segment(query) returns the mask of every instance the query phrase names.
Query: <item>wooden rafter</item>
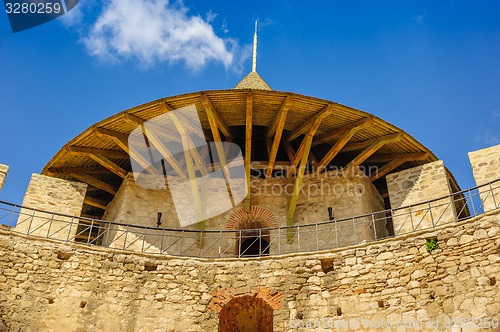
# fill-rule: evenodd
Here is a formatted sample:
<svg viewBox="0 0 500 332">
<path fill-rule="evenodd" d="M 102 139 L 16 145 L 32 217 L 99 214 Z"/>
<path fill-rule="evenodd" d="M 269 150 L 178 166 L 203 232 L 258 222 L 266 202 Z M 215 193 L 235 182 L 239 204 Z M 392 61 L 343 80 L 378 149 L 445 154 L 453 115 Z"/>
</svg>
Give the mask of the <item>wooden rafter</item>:
<svg viewBox="0 0 500 332">
<path fill-rule="evenodd" d="M 105 182 L 83 173 L 71 173 L 70 176 L 76 179 L 89 184 L 97 188 L 107 192 L 113 195 L 117 194 L 117 188 Z"/>
<path fill-rule="evenodd" d="M 127 171 L 107 158 L 103 156 L 99 155 L 89 154 L 88 156 L 95 161 L 115 174 L 120 177 L 124 179 L 125 179 L 127 175 Z"/>
<path fill-rule="evenodd" d="M 281 140 L 282 135 L 286 120 L 287 113 L 292 103 L 292 97 L 288 96 L 282 105 L 271 125 L 266 133 L 266 137 L 270 139 L 274 134 L 274 138 L 271 146 L 271 150 L 269 154 L 269 162 L 268 167 L 266 171 L 266 177 L 271 177 L 272 173 L 276 159 L 277 154 Z"/>
<path fill-rule="evenodd" d="M 234 201 L 229 183 L 230 177 L 230 171 L 227 165 L 226 152 L 222 143 L 218 125 L 221 125 L 217 118 L 215 109 L 206 95 L 202 95 L 202 101 L 206 110 L 209 123 L 219 159 L 221 169 L 222 169 L 226 185 L 232 205 L 234 207 Z M 231 135 L 225 136 L 230 137 Z"/>
<path fill-rule="evenodd" d="M 406 162 L 408 161 L 404 159 L 397 159 L 390 162 L 378 169 L 377 170 L 377 171 L 370 179 L 372 182 L 384 176 L 388 173 Z"/>
<path fill-rule="evenodd" d="M 428 158 L 430 154 L 427 152 L 423 153 L 416 153 L 396 154 L 392 159 L 384 160 L 389 162 L 377 170 L 376 174 L 371 177 L 371 181 L 374 181 L 384 176 L 401 165 L 409 161 L 420 160 L 424 160 Z M 372 161 L 372 157 L 368 160 Z M 377 160 L 384 159 L 385 158 L 380 158 Z"/>
<path fill-rule="evenodd" d="M 86 196 L 84 199 L 84 204 L 86 204 L 95 207 L 105 210 L 107 207 L 108 203 L 105 201 L 97 199 L 92 197 Z"/>
<path fill-rule="evenodd" d="M 97 154 L 110 158 L 122 159 L 126 159 L 130 157 L 129 156 L 126 152 L 122 151 L 112 150 L 106 150 L 102 149 L 92 148 L 73 146 L 67 146 L 67 150 L 72 153 L 96 154 Z"/>
<path fill-rule="evenodd" d="M 189 155 L 193 158 L 201 173 L 204 175 L 209 174 L 205 166 L 204 162 L 195 145 L 188 133 L 186 129 L 181 122 L 177 114 L 171 113 L 171 117 L 175 125 L 181 136 L 184 153 Z M 186 166 L 189 167 L 189 166 L 186 161 Z"/>
<path fill-rule="evenodd" d="M 405 153 L 393 154 L 373 155 L 367 160 L 370 162 L 375 163 L 390 162 L 394 160 L 402 159 L 407 160 L 423 160 L 427 159 L 430 155 L 429 152 L 420 152 L 416 153 Z"/>
<path fill-rule="evenodd" d="M 209 116 L 215 123 L 215 127 L 219 129 L 226 138 L 230 138 L 232 136 L 231 132 L 229 128 L 224 122 L 218 113 L 210 100 L 208 96 L 203 94 L 201 98 L 202 103 L 206 111 Z M 215 141 L 215 136 L 213 135 L 213 131 L 212 129 L 212 134 Z"/>
<path fill-rule="evenodd" d="M 134 141 L 134 138 L 129 138 L 129 135 L 114 131 L 103 128 L 94 128 L 97 135 L 110 138 L 117 145 L 124 151 L 142 167 L 146 170 L 151 170 L 154 174 L 156 171 L 151 163 L 139 153 L 137 153 L 134 149 L 130 149 L 128 143 L 130 141 Z M 140 144 L 141 142 L 137 141 L 136 143 Z"/>
<path fill-rule="evenodd" d="M 369 141 L 371 141 L 370 145 L 365 148 L 362 152 L 349 163 L 350 166 L 358 166 L 384 145 L 390 143 L 396 142 L 403 138 L 404 135 L 401 133 L 396 133 L 384 136 Z"/>
<path fill-rule="evenodd" d="M 293 221 L 299 196 L 301 190 L 303 178 L 309 157 L 310 150 L 312 146 L 312 143 L 314 136 L 322 121 L 328 114 L 325 114 L 319 117 L 318 117 L 308 131 L 301 145 L 303 145 L 303 150 L 301 156 L 300 162 L 295 179 L 295 181 L 292 194 L 289 201 L 287 215 L 286 214 L 287 225 L 289 226 L 293 225 Z M 290 233 L 288 239 L 290 242 L 292 239 Z M 300 153 L 298 150 L 296 154 Z"/>
<path fill-rule="evenodd" d="M 318 137 L 314 140 L 313 145 L 314 146 L 330 141 L 335 138 L 344 135 L 346 131 L 350 130 L 354 128 L 360 129 L 368 126 L 373 122 L 373 118 L 374 117 L 370 116 L 366 118 L 365 118 L 342 127 L 336 129 L 326 134 L 322 135 Z"/>
<path fill-rule="evenodd" d="M 177 142 L 181 142 L 180 136 L 176 133 L 172 131 L 167 130 L 156 124 L 149 122 L 146 121 L 138 117 L 131 114 L 124 114 L 123 117 L 126 121 L 130 122 L 138 126 L 143 126 L 147 127 L 148 130 L 153 131 L 158 135 L 169 140 L 175 141 Z"/>
<path fill-rule="evenodd" d="M 315 172 L 318 174 L 324 170 L 324 169 L 342 149 L 357 131 L 359 127 L 355 127 L 350 129 L 345 130 L 341 137 L 337 141 L 324 156 L 320 162 L 319 162 Z"/>
<path fill-rule="evenodd" d="M 245 211 L 250 213 L 251 209 L 251 155 L 252 143 L 253 105 L 253 96 L 251 92 L 248 92 L 246 102 L 246 112 L 245 129 L 246 127 L 245 136 L 245 169 L 246 189 L 247 191 L 245 199 Z"/>
<path fill-rule="evenodd" d="M 333 104 L 328 104 L 327 106 L 320 111 L 318 113 L 307 120 L 301 125 L 291 132 L 287 139 L 290 142 L 295 139 L 309 130 L 314 123 L 318 117 L 322 117 L 322 116 L 331 114 L 333 111 Z"/>
<path fill-rule="evenodd" d="M 109 170 L 105 168 L 99 167 L 49 167 L 47 170 L 48 175 L 66 174 L 77 173 L 103 174 L 109 174 Z"/>
</svg>

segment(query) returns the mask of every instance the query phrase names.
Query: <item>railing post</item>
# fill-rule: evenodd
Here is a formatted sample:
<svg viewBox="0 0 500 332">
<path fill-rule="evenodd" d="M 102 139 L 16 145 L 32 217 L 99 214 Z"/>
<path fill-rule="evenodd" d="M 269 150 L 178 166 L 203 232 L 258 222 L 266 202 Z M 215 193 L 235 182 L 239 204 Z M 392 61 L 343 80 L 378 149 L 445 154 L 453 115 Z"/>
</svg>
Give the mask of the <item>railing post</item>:
<svg viewBox="0 0 500 332">
<path fill-rule="evenodd" d="M 355 228 L 355 217 L 353 217 L 352 222 L 353 228 L 354 240 L 354 244 L 358 244 L 357 236 Z"/>
<path fill-rule="evenodd" d="M 259 257 L 262 257 L 262 229 L 259 228 Z"/>
<path fill-rule="evenodd" d="M 30 233 L 30 231 L 34 217 L 35 213 L 35 210 L 31 211 L 33 212 L 31 216 L 30 222 L 28 228 L 27 233 L 25 234 L 29 235 Z"/>
<path fill-rule="evenodd" d="M 52 222 L 54 217 L 54 213 L 51 214 L 51 218 L 50 220 L 48 229 L 46 238 L 49 238 L 50 234 L 50 230 L 52 225 Z"/>
<path fill-rule="evenodd" d="M 142 241 L 141 252 L 142 253 L 144 252 L 144 248 L 146 235 L 147 230 L 145 226 L 144 228 L 144 233 Z"/>
<path fill-rule="evenodd" d="M 89 228 L 89 232 L 87 240 L 87 244 L 91 243 L 90 242 L 90 239 L 94 223 L 94 221 L 95 220 L 91 219 L 91 224 Z"/>
<path fill-rule="evenodd" d="M 71 231 L 73 224 L 73 217 L 72 217 L 70 222 L 70 226 L 69 228 L 67 237 L 66 242 L 69 242 Z"/>
<path fill-rule="evenodd" d="M 316 242 L 316 250 L 319 250 L 319 244 L 318 229 L 318 225 L 316 222 L 315 226 Z"/>
<path fill-rule="evenodd" d="M 335 228 L 335 232 L 336 244 L 336 248 L 339 248 L 338 235 L 338 230 L 337 221 L 334 222 Z"/>
<path fill-rule="evenodd" d="M 239 232 L 238 243 L 238 258 L 241 258 L 241 253 L 242 237 L 242 232 L 240 228 Z"/>
<path fill-rule="evenodd" d="M 475 205 L 473 199 L 472 193 L 471 193 L 470 189 L 468 190 L 471 198 L 471 203 L 473 211 L 473 216 L 474 218 L 477 214 L 476 213 Z M 480 195 L 479 188 L 477 189 L 478 191 L 478 196 L 480 200 Z"/>
<path fill-rule="evenodd" d="M 281 254 L 281 228 L 277 228 L 278 236 L 278 254 Z"/>
<path fill-rule="evenodd" d="M 375 214 L 372 214 L 372 222 L 374 233 L 374 238 L 375 240 L 379 239 L 377 237 L 377 233 L 375 221 Z"/>
<path fill-rule="evenodd" d="M 409 206 L 408 211 L 410 212 L 408 212 L 410 216 L 410 221 L 412 228 L 412 232 L 415 232 L 415 228 L 414 226 L 412 213 L 411 208 L 411 206 Z"/>
<path fill-rule="evenodd" d="M 495 193 L 492 187 L 492 183 L 490 181 L 489 185 L 493 200 L 494 205 L 494 209 L 497 208 L 497 205 L 495 197 Z"/>
<path fill-rule="evenodd" d="M 434 217 L 433 219 L 432 208 L 430 202 L 428 202 L 428 207 L 431 218 L 432 228 L 435 228 Z"/>
<path fill-rule="evenodd" d="M 300 227 L 298 224 L 297 229 L 297 239 L 298 247 L 297 252 L 300 252 L 301 248 L 300 241 Z"/>
</svg>

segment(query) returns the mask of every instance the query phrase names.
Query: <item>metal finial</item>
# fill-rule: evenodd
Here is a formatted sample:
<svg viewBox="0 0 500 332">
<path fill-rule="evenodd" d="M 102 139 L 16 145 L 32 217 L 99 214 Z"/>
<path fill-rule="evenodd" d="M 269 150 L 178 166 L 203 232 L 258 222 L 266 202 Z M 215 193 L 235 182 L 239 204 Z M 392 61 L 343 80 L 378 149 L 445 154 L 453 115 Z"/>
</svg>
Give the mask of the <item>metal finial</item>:
<svg viewBox="0 0 500 332">
<path fill-rule="evenodd" d="M 253 55 L 252 68 L 252 72 L 256 72 L 256 68 L 257 52 L 257 31 L 258 21 L 255 21 L 254 41 L 253 46 Z"/>
</svg>

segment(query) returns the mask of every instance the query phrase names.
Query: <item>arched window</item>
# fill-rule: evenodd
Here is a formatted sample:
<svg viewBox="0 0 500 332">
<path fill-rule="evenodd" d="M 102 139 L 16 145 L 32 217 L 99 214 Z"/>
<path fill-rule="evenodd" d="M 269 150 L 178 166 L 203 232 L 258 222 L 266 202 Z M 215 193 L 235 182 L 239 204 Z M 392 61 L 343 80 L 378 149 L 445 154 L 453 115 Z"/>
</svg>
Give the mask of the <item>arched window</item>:
<svg viewBox="0 0 500 332">
<path fill-rule="evenodd" d="M 262 299 L 253 295 L 244 295 L 236 297 L 224 305 L 219 314 L 219 324 L 218 331 L 221 332 L 273 332 L 273 310 L 271 306 Z"/>
<path fill-rule="evenodd" d="M 269 255 L 271 242 L 270 237 L 270 232 L 267 228 L 273 228 L 278 226 L 275 218 L 272 213 L 263 208 L 256 206 L 252 206 L 251 211 L 247 212 L 242 209 L 237 210 L 229 219 L 227 226 L 228 229 L 240 230 L 236 234 L 236 255 L 239 257 L 256 257 Z"/>
</svg>

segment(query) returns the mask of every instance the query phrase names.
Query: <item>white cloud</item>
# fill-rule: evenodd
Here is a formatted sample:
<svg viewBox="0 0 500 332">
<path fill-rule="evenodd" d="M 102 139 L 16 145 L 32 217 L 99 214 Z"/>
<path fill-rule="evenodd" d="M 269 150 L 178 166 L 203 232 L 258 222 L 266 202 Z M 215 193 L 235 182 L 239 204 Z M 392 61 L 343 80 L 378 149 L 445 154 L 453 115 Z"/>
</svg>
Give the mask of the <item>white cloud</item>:
<svg viewBox="0 0 500 332">
<path fill-rule="evenodd" d="M 240 58 L 245 57 L 247 48 L 241 48 L 235 39 L 217 37 L 209 22 L 215 18 L 214 14 L 207 15 L 207 22 L 199 16 L 188 15 L 188 9 L 181 2 L 172 5 L 166 0 L 107 0 L 101 13 L 91 28 L 83 37 L 83 42 L 90 54 L 106 61 L 113 62 L 118 62 L 126 60 L 137 60 L 142 66 L 151 66 L 162 62 L 177 63 L 182 62 L 190 69 L 199 70 L 209 62 L 220 62 L 228 69 L 239 70 Z"/>
</svg>

